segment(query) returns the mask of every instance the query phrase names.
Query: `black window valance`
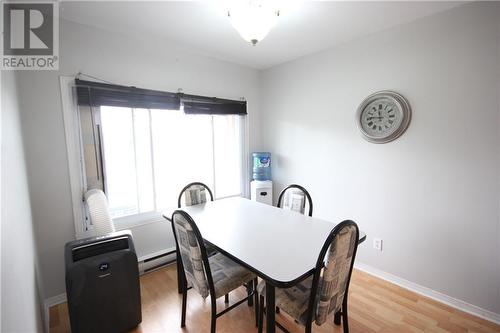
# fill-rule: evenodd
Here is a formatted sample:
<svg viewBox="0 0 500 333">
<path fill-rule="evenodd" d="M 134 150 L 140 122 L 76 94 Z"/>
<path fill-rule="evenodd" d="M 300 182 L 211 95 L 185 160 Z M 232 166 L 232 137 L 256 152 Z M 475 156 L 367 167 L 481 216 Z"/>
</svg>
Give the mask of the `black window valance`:
<svg viewBox="0 0 500 333">
<path fill-rule="evenodd" d="M 176 110 L 180 108 L 182 103 L 184 113 L 189 114 L 228 115 L 234 114 L 241 115 L 247 115 L 246 105 L 246 101 L 231 100 L 218 98 L 167 92 L 130 87 L 75 79 L 78 105 L 93 106 L 111 106 L 135 108 L 162 109 Z"/>
<path fill-rule="evenodd" d="M 75 79 L 77 94 L 78 105 L 95 106 L 100 106 L 104 105 L 109 106 L 136 108 L 161 109 L 167 109 L 174 110 L 180 108 L 180 96 L 176 93 L 165 92 L 117 85 L 100 83 L 91 81 L 87 81 Z"/>
<path fill-rule="evenodd" d="M 221 115 L 228 115 L 232 114 L 245 115 L 247 114 L 247 105 L 246 101 L 240 101 L 215 98 L 193 95 L 181 94 L 181 102 L 185 114 L 198 114 Z"/>
</svg>

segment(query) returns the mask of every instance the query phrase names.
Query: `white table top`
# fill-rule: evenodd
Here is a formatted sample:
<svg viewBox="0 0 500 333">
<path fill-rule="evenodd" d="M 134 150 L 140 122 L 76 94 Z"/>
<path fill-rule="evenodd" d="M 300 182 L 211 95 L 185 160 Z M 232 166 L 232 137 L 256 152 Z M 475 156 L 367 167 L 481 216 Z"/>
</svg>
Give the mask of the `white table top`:
<svg viewBox="0 0 500 333">
<path fill-rule="evenodd" d="M 321 249 L 327 237 L 336 224 L 323 220 L 241 198 L 227 198 L 208 203 L 181 208 L 191 216 L 197 225 L 204 239 L 270 282 L 279 287 L 284 287 L 292 284 L 309 274 L 314 267 Z M 164 217 L 170 219 L 174 210 L 163 212 Z M 360 240 L 364 240 L 365 234 L 360 231 Z"/>
</svg>

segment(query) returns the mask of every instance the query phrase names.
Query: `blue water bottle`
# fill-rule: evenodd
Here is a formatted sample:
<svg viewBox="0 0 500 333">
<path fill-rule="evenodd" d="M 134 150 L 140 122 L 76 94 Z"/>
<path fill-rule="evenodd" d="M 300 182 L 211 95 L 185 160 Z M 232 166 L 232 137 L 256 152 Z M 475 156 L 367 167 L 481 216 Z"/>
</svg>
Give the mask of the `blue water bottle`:
<svg viewBox="0 0 500 333">
<path fill-rule="evenodd" d="M 255 152 L 252 154 L 253 158 L 253 180 L 264 181 L 271 180 L 271 153 L 267 152 Z"/>
</svg>

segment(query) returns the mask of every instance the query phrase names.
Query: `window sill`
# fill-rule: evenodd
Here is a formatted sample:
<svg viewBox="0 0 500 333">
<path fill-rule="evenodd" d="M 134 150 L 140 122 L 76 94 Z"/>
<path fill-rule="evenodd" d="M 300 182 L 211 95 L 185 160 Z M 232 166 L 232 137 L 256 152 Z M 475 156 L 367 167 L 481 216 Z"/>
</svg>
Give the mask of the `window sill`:
<svg viewBox="0 0 500 333">
<path fill-rule="evenodd" d="M 116 218 L 112 219 L 116 230 L 119 231 L 128 229 L 152 223 L 163 222 L 168 221 L 163 217 L 161 212 L 153 211 L 155 212 L 150 212 L 132 215 Z M 244 197 L 241 193 L 239 194 L 230 195 L 222 197 L 215 199 L 217 200 L 235 197 Z M 177 208 L 171 210 L 172 212 Z"/>
<path fill-rule="evenodd" d="M 165 218 L 163 218 L 161 212 L 149 212 L 135 215 L 127 216 L 113 219 L 114 226 L 117 231 L 129 229 L 136 227 L 153 223 L 162 222 L 167 222 Z"/>
</svg>

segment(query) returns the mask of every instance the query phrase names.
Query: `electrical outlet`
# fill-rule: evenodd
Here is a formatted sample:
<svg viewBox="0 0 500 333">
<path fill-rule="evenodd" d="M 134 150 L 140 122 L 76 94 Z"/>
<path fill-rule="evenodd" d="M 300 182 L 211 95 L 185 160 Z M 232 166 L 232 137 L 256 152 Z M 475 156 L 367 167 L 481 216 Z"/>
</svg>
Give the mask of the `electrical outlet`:
<svg viewBox="0 0 500 333">
<path fill-rule="evenodd" d="M 379 251 L 382 251 L 382 246 L 383 240 L 379 238 L 374 238 L 373 241 L 373 248 Z"/>
</svg>

